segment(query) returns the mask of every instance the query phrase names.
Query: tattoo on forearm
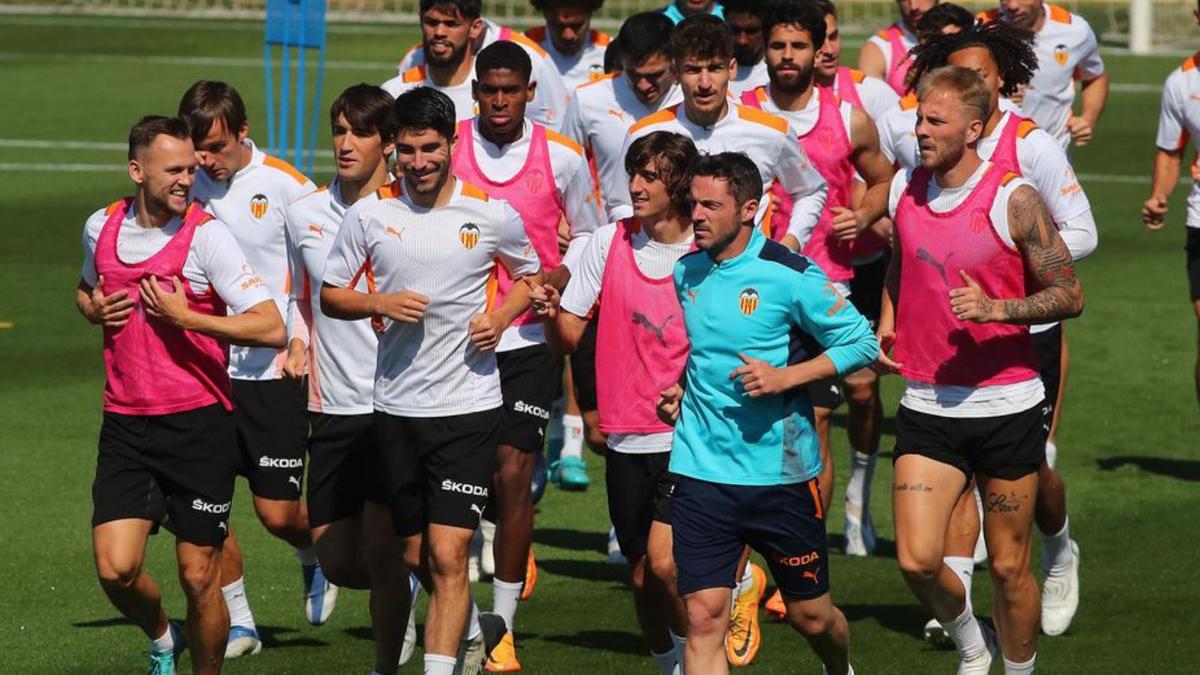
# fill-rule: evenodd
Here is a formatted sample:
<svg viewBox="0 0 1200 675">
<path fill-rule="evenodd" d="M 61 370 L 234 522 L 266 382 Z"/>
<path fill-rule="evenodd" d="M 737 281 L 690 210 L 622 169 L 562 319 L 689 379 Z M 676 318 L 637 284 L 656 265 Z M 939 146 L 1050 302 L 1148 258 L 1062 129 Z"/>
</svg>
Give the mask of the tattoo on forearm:
<svg viewBox="0 0 1200 675">
<path fill-rule="evenodd" d="M 1041 287 L 1038 291 L 1024 298 L 999 300 L 1005 321 L 1020 324 L 1043 323 L 1073 317 L 1082 312 L 1082 290 L 1077 278 L 1071 254 L 1060 236 L 1049 212 L 1034 189 L 1024 186 L 1015 191 L 1009 201 L 1009 217 L 1014 241 L 1022 253 L 1028 269 Z"/>
<path fill-rule="evenodd" d="M 933 487 L 920 482 L 912 483 L 906 482 L 894 483 L 894 491 L 899 492 L 905 491 L 912 492 L 931 492 Z"/>
<path fill-rule="evenodd" d="M 1017 513 L 1029 500 L 1029 494 L 1019 494 L 1015 491 L 1011 491 L 1006 493 L 987 492 L 983 500 L 983 507 L 986 513 Z"/>
</svg>

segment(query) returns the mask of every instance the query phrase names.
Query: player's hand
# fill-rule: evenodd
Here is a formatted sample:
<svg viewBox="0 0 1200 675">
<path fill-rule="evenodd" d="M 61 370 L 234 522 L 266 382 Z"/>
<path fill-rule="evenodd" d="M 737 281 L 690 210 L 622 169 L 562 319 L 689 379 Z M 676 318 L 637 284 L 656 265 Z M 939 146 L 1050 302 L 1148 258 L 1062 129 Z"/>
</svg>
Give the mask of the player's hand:
<svg viewBox="0 0 1200 675">
<path fill-rule="evenodd" d="M 1093 127 L 1091 122 L 1082 117 L 1074 116 L 1070 116 L 1067 121 L 1067 129 L 1071 136 L 1073 142 L 1076 147 L 1081 147 L 1086 145 L 1093 139 Z"/>
<path fill-rule="evenodd" d="M 862 230 L 866 228 L 867 224 L 858 211 L 836 206 L 829 209 L 833 216 L 832 227 L 838 242 L 852 242 Z"/>
<path fill-rule="evenodd" d="M 561 294 L 553 285 L 546 283 L 532 288 L 530 295 L 532 308 L 537 316 L 552 321 L 558 317 L 561 298 Z"/>
<path fill-rule="evenodd" d="M 421 320 L 428 307 L 429 299 L 426 295 L 406 290 L 395 293 L 380 294 L 376 301 L 379 314 L 397 321 L 408 323 L 415 323 Z"/>
<path fill-rule="evenodd" d="M 743 365 L 732 371 L 729 377 L 730 380 L 740 379 L 744 390 L 752 397 L 756 397 L 779 394 L 792 387 L 784 370 L 773 366 L 761 360 L 751 358 L 739 352 L 738 357 L 743 361 Z"/>
<path fill-rule="evenodd" d="M 474 345 L 481 351 L 487 351 L 495 348 L 502 334 L 507 327 L 506 323 L 500 319 L 493 313 L 481 313 L 473 316 L 469 323 L 469 335 Z"/>
<path fill-rule="evenodd" d="M 124 289 L 105 296 L 102 289 L 105 278 L 101 275 L 92 289 L 90 297 L 92 306 L 92 311 L 88 318 L 92 323 L 111 328 L 120 328 L 127 323 L 133 311 L 134 301 L 128 298 L 128 292 Z"/>
<path fill-rule="evenodd" d="M 894 346 L 896 338 L 894 331 L 890 329 L 881 329 L 877 334 L 877 339 L 879 343 L 879 353 L 875 362 L 869 367 L 877 373 L 882 374 L 898 374 L 903 365 L 891 359 L 890 353 Z"/>
<path fill-rule="evenodd" d="M 659 418 L 662 422 L 669 425 L 673 425 L 677 422 L 680 412 L 680 405 L 683 394 L 683 388 L 677 383 L 672 385 L 667 389 L 660 392 L 660 397 L 656 407 L 656 411 Z"/>
<path fill-rule="evenodd" d="M 951 309 L 959 320 L 979 323 L 998 322 L 1001 318 L 996 302 L 987 296 L 977 282 L 964 270 L 960 270 L 960 275 L 966 286 L 949 290 Z"/>
<path fill-rule="evenodd" d="M 140 296 L 146 313 L 151 316 L 178 328 L 187 328 L 187 320 L 191 312 L 182 283 L 178 277 L 171 276 L 174 292 L 164 291 L 157 277 L 153 276 L 140 280 Z"/>
<path fill-rule="evenodd" d="M 564 255 L 568 249 L 571 239 L 571 233 L 570 226 L 564 216 L 560 221 L 557 230 L 557 242 L 560 255 Z"/>
<path fill-rule="evenodd" d="M 1166 199 L 1152 196 L 1144 202 L 1141 212 L 1142 219 L 1148 229 L 1154 231 L 1161 230 L 1165 222 L 1165 217 L 1168 211 Z"/>
<path fill-rule="evenodd" d="M 286 377 L 293 380 L 301 380 L 307 372 L 307 345 L 301 340 L 297 339 L 293 339 L 289 342 L 288 351 L 283 366 L 283 372 Z"/>
</svg>

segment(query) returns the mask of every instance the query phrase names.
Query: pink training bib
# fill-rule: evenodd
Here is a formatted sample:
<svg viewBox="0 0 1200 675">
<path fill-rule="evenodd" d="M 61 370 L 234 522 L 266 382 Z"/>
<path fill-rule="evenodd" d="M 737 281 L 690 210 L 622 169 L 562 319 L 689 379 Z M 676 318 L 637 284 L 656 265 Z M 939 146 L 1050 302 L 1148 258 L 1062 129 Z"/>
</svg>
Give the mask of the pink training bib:
<svg viewBox="0 0 1200 675">
<path fill-rule="evenodd" d="M 1038 376 L 1037 363 L 1028 326 L 998 323 L 979 324 L 957 319 L 950 308 L 949 290 L 966 286 L 959 273 L 964 269 L 991 298 L 1025 297 L 1026 291 L 1024 265 L 1020 253 L 998 237 L 989 214 L 1000 187 L 1018 176 L 993 164 L 979 184 L 961 205 L 946 213 L 937 213 L 928 207 L 927 196 L 931 173 L 924 169 L 916 169 L 896 208 L 895 226 L 902 259 L 899 302 L 897 306 L 895 356 L 906 379 L 924 383 L 978 387 L 1019 383 Z"/>
<path fill-rule="evenodd" d="M 989 161 L 1002 170 L 1022 175 L 1017 152 L 1017 137 L 1026 135 L 1036 127 L 1032 121 L 1018 115 L 1009 113 L 1010 118 L 1004 127 Z M 1022 125 L 1026 126 L 1022 130 Z"/>
<path fill-rule="evenodd" d="M 228 350 L 224 343 L 199 333 L 178 329 L 147 315 L 142 306 L 139 290 L 141 280 L 155 275 L 164 289 L 173 291 L 171 276 L 181 279 L 189 305 L 193 311 L 216 316 L 226 315 L 226 306 L 211 289 L 203 295 L 196 295 L 184 276 L 183 270 L 196 229 L 212 218 L 196 201 L 189 206 L 180 229 L 163 249 L 143 262 L 130 264 L 120 261 L 117 244 L 122 221 L 134 199 L 128 197 L 109 206 L 107 219 L 98 238 L 94 257 L 97 274 L 104 276 L 103 293 L 108 296 L 123 289 L 134 303 L 134 310 L 127 324 L 117 329 L 104 328 L 104 353 L 106 376 L 104 407 L 106 411 L 132 415 L 162 415 L 191 410 L 219 402 L 228 410 L 232 410 L 231 385 L 227 372 Z"/>
<path fill-rule="evenodd" d="M 907 88 L 907 76 L 912 64 L 908 51 L 904 44 L 902 31 L 893 24 L 879 34 L 889 42 L 891 50 L 891 60 L 886 80 L 889 85 L 901 96 L 905 95 Z"/>
<path fill-rule="evenodd" d="M 856 71 L 844 66 L 840 66 L 837 71 L 836 75 L 837 87 L 837 94 L 840 99 L 848 103 L 859 110 L 865 110 L 865 109 L 857 90 L 857 85 L 860 79 L 856 78 L 856 72 L 861 78 L 862 74 L 861 71 Z"/>
<path fill-rule="evenodd" d="M 632 245 L 632 237 L 638 226 L 635 218 L 620 221 L 613 239 L 603 273 L 601 290 L 604 306 L 598 320 L 596 347 L 597 399 L 600 430 L 606 433 L 656 433 L 672 431 L 672 427 L 664 424 L 657 417 L 656 408 L 660 393 L 679 380 L 688 357 L 689 345 L 672 275 L 657 280 L 645 276 L 637 266 Z"/>
<path fill-rule="evenodd" d="M 534 122 L 528 155 L 524 165 L 511 179 L 501 182 L 490 180 L 479 167 L 474 150 L 474 120 L 464 120 L 459 123 L 457 144 L 452 161 L 452 169 L 457 177 L 480 187 L 490 197 L 507 201 L 522 218 L 526 232 L 539 258 L 543 269 L 547 274 L 561 264 L 561 256 L 558 246 L 558 226 L 564 211 L 556 188 L 545 127 Z M 494 305 L 500 306 L 515 281 L 503 266 L 497 265 L 497 292 Z M 522 325 L 539 321 L 532 309 L 516 319 L 511 325 Z"/>
</svg>

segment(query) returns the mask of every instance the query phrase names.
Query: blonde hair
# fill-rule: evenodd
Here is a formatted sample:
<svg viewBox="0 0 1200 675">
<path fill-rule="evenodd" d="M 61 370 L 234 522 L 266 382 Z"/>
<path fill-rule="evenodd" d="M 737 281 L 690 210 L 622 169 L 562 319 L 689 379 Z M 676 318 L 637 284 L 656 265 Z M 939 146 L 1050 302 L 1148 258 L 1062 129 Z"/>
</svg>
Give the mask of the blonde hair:
<svg viewBox="0 0 1200 675">
<path fill-rule="evenodd" d="M 932 91 L 952 91 L 963 105 L 976 111 L 978 119 L 985 120 L 991 115 L 991 92 L 987 84 L 976 71 L 958 66 L 943 66 L 929 72 L 923 76 L 917 86 L 918 100 L 924 100 Z"/>
</svg>

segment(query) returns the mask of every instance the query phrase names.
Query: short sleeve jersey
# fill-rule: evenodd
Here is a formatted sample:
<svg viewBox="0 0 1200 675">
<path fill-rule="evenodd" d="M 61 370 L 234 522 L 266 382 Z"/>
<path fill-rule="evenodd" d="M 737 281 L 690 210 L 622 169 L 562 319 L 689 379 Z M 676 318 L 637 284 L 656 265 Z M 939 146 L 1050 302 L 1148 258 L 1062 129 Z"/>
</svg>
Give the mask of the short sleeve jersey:
<svg viewBox="0 0 1200 675">
<path fill-rule="evenodd" d="M 416 205 L 404 194 L 349 209 L 325 267 L 323 284 L 348 288 L 361 274 L 370 276 L 378 293 L 394 293 L 406 290 L 425 295 L 430 301 L 422 318 L 415 323 L 384 320 L 378 349 L 373 400 L 375 410 L 397 416 L 430 418 L 464 414 L 498 408 L 502 401 L 495 352 L 478 350 L 468 336 L 471 317 L 488 311 L 491 304 L 490 281 L 498 261 L 516 278 L 539 272 L 539 261 L 518 214 L 504 201 L 490 199 L 480 188 L 457 180 L 450 199 L 443 207 L 427 208 Z"/>
<path fill-rule="evenodd" d="M 252 153 L 250 162 L 227 181 L 218 182 L 198 171 L 191 195 L 205 204 L 205 208 L 217 218 L 227 224 L 241 246 L 251 266 L 263 279 L 283 317 L 288 317 L 291 280 L 286 235 L 286 209 L 289 204 L 317 188 L 312 182 L 288 163 L 264 153 L 248 140 Z M 282 378 L 282 366 L 287 351 L 261 347 L 235 346 L 230 347 L 229 371 L 231 378 L 245 380 L 269 380 Z"/>
<path fill-rule="evenodd" d="M 1188 59 L 1168 76 L 1163 91 L 1156 143 L 1157 147 L 1169 151 L 1183 151 L 1190 144 L 1200 149 L 1200 51 Z M 1188 200 L 1187 227 L 1200 228 L 1200 183 L 1193 181 Z"/>
<path fill-rule="evenodd" d="M 545 26 L 537 26 L 526 31 L 525 35 L 543 49 L 557 69 L 562 79 L 569 99 L 579 86 L 598 80 L 604 76 L 604 61 L 607 48 L 612 38 L 607 34 L 593 29 L 589 31 L 587 39 L 578 52 L 572 55 L 563 54 L 555 47 Z"/>
</svg>

